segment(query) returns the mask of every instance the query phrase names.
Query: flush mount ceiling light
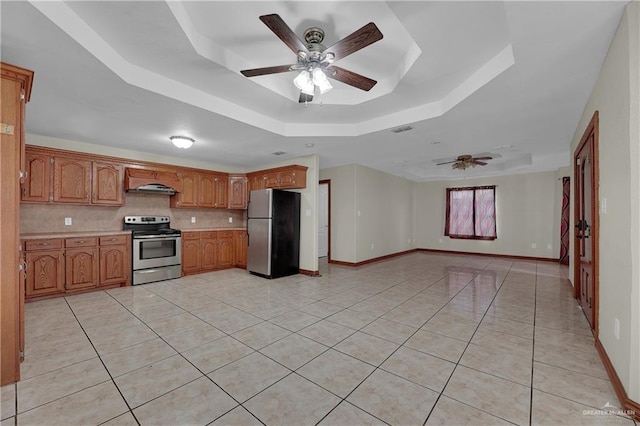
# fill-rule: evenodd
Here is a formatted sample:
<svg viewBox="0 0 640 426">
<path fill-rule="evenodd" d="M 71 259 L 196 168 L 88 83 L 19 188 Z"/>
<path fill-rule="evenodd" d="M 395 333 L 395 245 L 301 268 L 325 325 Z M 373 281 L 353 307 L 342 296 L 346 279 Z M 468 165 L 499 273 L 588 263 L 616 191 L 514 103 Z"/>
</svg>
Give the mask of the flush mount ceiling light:
<svg viewBox="0 0 640 426">
<path fill-rule="evenodd" d="M 175 146 L 182 149 L 186 149 L 191 147 L 195 141 L 194 139 L 189 137 L 183 136 L 170 136 L 170 138 L 169 138 Z"/>
</svg>

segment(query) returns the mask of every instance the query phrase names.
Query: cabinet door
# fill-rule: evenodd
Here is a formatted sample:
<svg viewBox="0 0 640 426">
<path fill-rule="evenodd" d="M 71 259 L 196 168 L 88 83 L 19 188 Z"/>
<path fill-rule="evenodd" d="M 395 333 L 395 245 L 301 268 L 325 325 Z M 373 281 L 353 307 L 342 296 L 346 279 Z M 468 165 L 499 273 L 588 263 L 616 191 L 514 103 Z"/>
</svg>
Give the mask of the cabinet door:
<svg viewBox="0 0 640 426">
<path fill-rule="evenodd" d="M 200 250 L 200 243 L 199 239 L 190 240 L 182 239 L 182 269 L 184 273 L 190 273 L 199 271 L 201 269 Z"/>
<path fill-rule="evenodd" d="M 201 270 L 214 270 L 217 266 L 217 241 L 215 238 L 215 232 L 202 232 L 200 241 L 201 251 Z"/>
<path fill-rule="evenodd" d="M 234 266 L 244 268 L 246 268 L 247 256 L 247 233 L 244 231 L 234 231 Z"/>
<path fill-rule="evenodd" d="M 101 245 L 99 248 L 99 286 L 119 284 L 125 284 L 128 282 L 131 265 L 128 247 L 127 245 Z"/>
<path fill-rule="evenodd" d="M 214 191 L 215 195 L 215 199 L 214 208 L 222 208 L 226 209 L 228 206 L 228 176 L 220 175 L 215 177 L 214 181 L 215 185 Z"/>
<path fill-rule="evenodd" d="M 123 190 L 124 170 L 123 165 L 111 163 L 93 162 L 92 167 L 92 204 L 109 205 L 123 205 Z"/>
<path fill-rule="evenodd" d="M 53 201 L 60 203 L 69 203 L 90 204 L 91 162 L 89 161 L 63 157 L 55 157 L 54 162 L 53 185 Z"/>
<path fill-rule="evenodd" d="M 53 250 L 49 251 L 26 252 L 26 261 L 27 265 L 25 294 L 27 298 L 32 297 L 64 293 L 64 273 L 63 250 Z"/>
<path fill-rule="evenodd" d="M 182 191 L 173 196 L 171 202 L 171 207 L 181 207 L 186 208 L 197 207 L 199 199 L 199 192 L 198 187 L 199 175 L 195 173 L 181 173 L 180 176 Z"/>
<path fill-rule="evenodd" d="M 276 188 L 280 187 L 279 177 L 279 173 L 277 172 L 269 172 L 264 175 L 265 177 L 265 188 Z"/>
<path fill-rule="evenodd" d="M 209 174 L 201 174 L 199 181 L 199 206 L 213 208 L 215 205 L 215 193 L 216 189 L 215 182 L 215 175 Z"/>
<path fill-rule="evenodd" d="M 96 255 L 96 247 L 85 247 L 81 248 L 67 249 L 65 253 L 66 263 L 65 267 L 66 273 L 65 287 L 67 291 L 77 290 L 95 287 L 98 282 L 98 261 Z"/>
<path fill-rule="evenodd" d="M 52 159 L 49 155 L 45 154 L 26 151 L 25 157 L 27 177 L 22 185 L 21 201 L 28 202 L 48 202 L 52 201 L 51 177 L 52 173 L 51 163 Z"/>
<path fill-rule="evenodd" d="M 253 175 L 249 180 L 249 191 L 256 190 L 266 189 L 266 178 L 264 175 L 260 174 L 261 175 Z"/>
<path fill-rule="evenodd" d="M 232 234 L 233 233 L 229 232 L 228 236 L 220 235 L 224 233 L 220 232 L 218 238 L 217 265 L 218 268 L 228 268 L 233 266 L 233 259 L 234 255 L 233 244 L 233 239 Z"/>
<path fill-rule="evenodd" d="M 229 176 L 229 192 L 228 196 L 229 198 L 228 209 L 247 209 L 247 200 L 248 196 L 247 187 L 247 178 L 244 176 Z"/>
</svg>

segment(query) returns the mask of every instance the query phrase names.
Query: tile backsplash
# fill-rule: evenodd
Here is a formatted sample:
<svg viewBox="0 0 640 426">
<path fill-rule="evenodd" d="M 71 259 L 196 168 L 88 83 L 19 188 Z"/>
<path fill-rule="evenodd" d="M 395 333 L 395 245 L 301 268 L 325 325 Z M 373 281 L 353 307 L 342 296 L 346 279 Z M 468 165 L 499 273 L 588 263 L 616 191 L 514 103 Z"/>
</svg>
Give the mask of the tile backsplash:
<svg viewBox="0 0 640 426">
<path fill-rule="evenodd" d="M 170 198 L 165 195 L 126 193 L 125 198 L 125 205 L 121 207 L 87 206 L 52 204 L 21 204 L 20 212 L 21 224 L 20 234 L 51 232 L 113 231 L 123 229 L 123 217 L 129 215 L 159 215 L 171 217 L 171 227 L 184 230 L 189 229 L 214 228 L 246 228 L 246 211 L 240 210 L 192 209 L 170 209 Z M 65 218 L 71 218 L 73 223 L 69 226 L 65 226 Z M 191 217 L 196 217 L 196 223 L 191 223 Z M 229 223 L 230 216 L 234 222 Z"/>
</svg>

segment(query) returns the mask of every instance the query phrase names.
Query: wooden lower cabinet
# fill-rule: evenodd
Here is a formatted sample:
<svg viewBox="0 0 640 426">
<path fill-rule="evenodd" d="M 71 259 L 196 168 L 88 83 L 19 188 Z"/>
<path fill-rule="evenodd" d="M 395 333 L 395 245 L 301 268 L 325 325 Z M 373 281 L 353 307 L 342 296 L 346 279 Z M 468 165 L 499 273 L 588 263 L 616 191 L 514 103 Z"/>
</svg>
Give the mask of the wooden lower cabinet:
<svg viewBox="0 0 640 426">
<path fill-rule="evenodd" d="M 231 268 L 235 266 L 234 259 L 235 252 L 234 241 L 234 231 L 182 231 L 182 269 L 183 275 L 189 275 L 191 274 Z"/>
<path fill-rule="evenodd" d="M 247 265 L 247 257 L 248 243 L 247 232 L 245 231 L 235 230 L 237 231 L 233 231 L 234 247 L 234 266 L 240 268 L 246 269 Z"/>
<path fill-rule="evenodd" d="M 130 237 L 123 235 L 121 236 L 107 236 L 99 238 L 99 277 L 98 286 L 129 285 L 131 272 L 131 244 Z"/>
<path fill-rule="evenodd" d="M 32 299 L 47 296 L 61 295 L 109 286 L 121 286 L 130 285 L 131 265 L 130 248 L 131 244 L 130 235 L 119 235 L 115 236 L 86 237 L 59 239 L 24 240 L 25 260 L 27 265 L 26 274 L 25 299 Z"/>
<path fill-rule="evenodd" d="M 61 294 L 65 293 L 64 258 L 64 252 L 61 248 L 54 250 L 46 250 L 26 252 L 25 258 L 27 267 L 26 270 L 26 276 L 25 297 L 28 298 Z"/>
</svg>

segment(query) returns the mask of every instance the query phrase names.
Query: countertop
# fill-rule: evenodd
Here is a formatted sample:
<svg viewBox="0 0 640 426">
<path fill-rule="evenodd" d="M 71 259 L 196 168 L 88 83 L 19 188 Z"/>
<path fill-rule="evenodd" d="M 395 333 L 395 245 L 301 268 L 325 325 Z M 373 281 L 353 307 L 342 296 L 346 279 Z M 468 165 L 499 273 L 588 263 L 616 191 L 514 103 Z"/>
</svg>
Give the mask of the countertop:
<svg viewBox="0 0 640 426">
<path fill-rule="evenodd" d="M 37 239 L 58 238 L 90 237 L 106 236 L 121 235 L 127 235 L 131 234 L 131 231 L 118 230 L 120 231 L 89 231 L 67 232 L 60 232 L 38 233 L 21 234 L 20 237 L 23 240 Z"/>
<path fill-rule="evenodd" d="M 25 234 L 21 234 L 20 236 L 21 240 L 39 239 L 64 238 L 85 237 L 110 236 L 115 235 L 126 235 L 131 234 L 131 231 L 120 230 L 116 231 L 88 231 L 66 232 L 33 233 Z M 246 231 L 246 228 L 240 227 L 228 228 L 230 227 L 221 228 L 197 228 L 181 229 L 182 232 L 222 231 Z"/>
</svg>

